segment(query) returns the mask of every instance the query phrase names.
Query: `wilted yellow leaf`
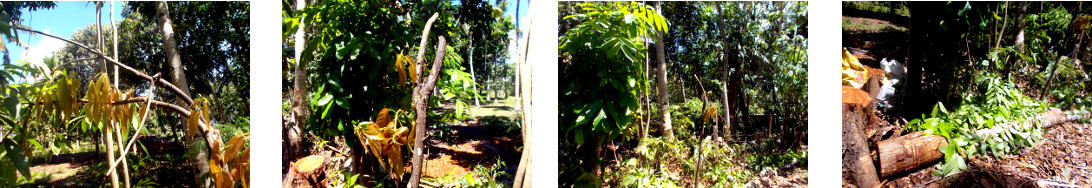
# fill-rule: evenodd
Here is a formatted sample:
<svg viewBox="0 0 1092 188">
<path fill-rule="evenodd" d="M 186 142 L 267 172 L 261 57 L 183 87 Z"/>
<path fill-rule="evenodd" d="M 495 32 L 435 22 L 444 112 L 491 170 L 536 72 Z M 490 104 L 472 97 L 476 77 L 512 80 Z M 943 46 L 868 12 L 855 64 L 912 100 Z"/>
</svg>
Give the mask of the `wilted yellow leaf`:
<svg viewBox="0 0 1092 188">
<path fill-rule="evenodd" d="M 379 113 L 376 119 L 376 123 L 379 127 L 380 128 L 386 127 L 390 124 L 391 120 L 388 114 L 388 110 L 389 111 L 387 108 L 383 108 Z"/>
<path fill-rule="evenodd" d="M 400 54 L 397 54 L 396 62 L 395 66 L 397 71 L 399 75 L 399 84 L 400 86 L 405 87 L 406 75 L 406 71 L 404 67 L 404 62 L 402 56 L 402 54 L 398 53 Z"/>
<path fill-rule="evenodd" d="M 410 76 L 411 80 L 415 85 L 417 82 L 418 74 L 415 66 L 414 63 L 410 63 L 413 62 L 415 62 L 408 56 L 403 56 L 404 60 L 403 61 L 407 62 L 408 66 L 411 66 L 411 68 L 407 69 L 411 72 Z"/>
<path fill-rule="evenodd" d="M 246 142 L 249 138 L 249 132 L 244 134 L 236 135 L 231 138 L 226 149 L 224 153 L 224 157 L 225 161 L 232 161 L 239 153 L 244 146 Z"/>
</svg>

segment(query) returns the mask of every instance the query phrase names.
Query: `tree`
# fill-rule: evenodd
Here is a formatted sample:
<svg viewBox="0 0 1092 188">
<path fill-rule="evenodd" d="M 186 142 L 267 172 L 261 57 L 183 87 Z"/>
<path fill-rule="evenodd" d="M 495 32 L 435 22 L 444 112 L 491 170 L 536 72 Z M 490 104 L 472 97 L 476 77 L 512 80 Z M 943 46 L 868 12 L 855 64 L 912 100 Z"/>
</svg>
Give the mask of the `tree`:
<svg viewBox="0 0 1092 188">
<path fill-rule="evenodd" d="M 375 184 L 379 182 L 388 182 L 399 185 L 411 185 L 418 182 L 413 180 L 415 173 L 411 173 L 410 181 L 405 181 L 403 167 L 407 163 L 403 160 L 407 155 L 422 156 L 424 152 L 415 148 L 428 137 L 409 134 L 428 130 L 426 122 L 444 122 L 465 118 L 468 107 L 467 103 L 473 96 L 471 75 L 465 71 L 460 49 L 468 49 L 459 43 L 445 44 L 433 48 L 424 44 L 412 45 L 427 38 L 451 37 L 453 41 L 462 41 L 461 25 L 450 15 L 459 9 L 450 2 L 411 4 L 372 2 L 318 1 L 297 11 L 284 10 L 284 38 L 290 38 L 301 24 L 308 26 L 304 34 L 305 44 L 302 49 L 288 47 L 293 41 L 285 41 L 284 48 L 301 51 L 299 66 L 308 72 L 306 92 L 295 92 L 296 95 L 308 95 L 312 99 L 305 105 L 309 115 L 305 122 L 300 122 L 302 130 L 313 133 L 321 139 L 330 140 L 341 137 L 350 149 L 350 173 L 384 177 L 363 184 Z M 454 102 L 458 108 L 429 118 L 428 108 L 445 101 Z M 426 51 L 440 56 L 433 65 L 438 72 L 432 72 L 414 63 L 425 59 Z M 440 14 L 425 36 L 421 20 Z M 425 97 L 420 94 L 430 95 L 433 89 L 425 89 L 425 78 L 434 78 L 436 97 Z M 295 80 L 284 80 L 284 85 L 293 85 Z M 382 135 L 383 139 L 373 139 L 368 135 Z M 286 61 L 295 61 L 293 56 L 285 56 Z M 421 52 L 416 56 L 409 54 L 415 50 Z M 285 2 L 287 8 L 294 2 Z M 393 138 L 400 142 L 388 142 Z M 410 127 L 419 127 L 410 132 Z"/>
<path fill-rule="evenodd" d="M 665 35 L 663 31 L 656 31 L 655 37 L 656 39 L 656 45 L 655 49 L 659 64 L 657 64 L 657 68 L 658 72 L 657 77 L 657 84 L 661 115 L 663 123 L 661 132 L 671 139 L 674 139 L 674 135 L 671 122 L 669 94 L 667 88 L 667 63 L 664 51 L 664 37 Z M 658 13 L 662 11 L 662 9 L 659 2 L 654 2 L 656 9 Z M 654 27 L 668 27 L 665 23 L 658 22 L 655 24 L 664 24 L 666 25 L 658 25 Z"/>
<path fill-rule="evenodd" d="M 156 2 L 156 9 L 159 19 L 158 24 L 161 31 L 164 49 L 167 55 L 168 61 L 171 67 L 171 78 L 176 86 L 180 88 L 182 93 L 186 95 L 190 95 L 189 86 L 182 67 L 171 19 L 167 3 L 165 2 Z M 209 173 L 209 166 L 208 161 L 202 159 L 208 156 L 207 151 L 196 148 L 197 154 L 192 156 L 190 159 L 196 169 L 194 176 L 198 185 L 205 186 L 209 186 L 211 182 L 203 178 Z M 188 103 L 183 103 L 180 101 L 192 101 L 192 99 L 188 100 L 180 96 L 176 96 L 177 103 L 184 108 L 189 108 Z M 198 141 L 190 139 L 188 145 L 192 145 Z M 188 121 L 187 118 L 182 118 L 183 121 Z"/>
<path fill-rule="evenodd" d="M 613 140 L 631 126 L 631 117 L 639 106 L 637 92 L 646 90 L 648 78 L 642 74 L 647 67 L 638 62 L 645 57 L 643 53 L 647 51 L 641 39 L 657 35 L 658 31 L 667 30 L 664 20 L 651 6 L 641 3 L 631 2 L 579 3 L 584 12 L 571 15 L 564 15 L 563 20 L 573 19 L 577 24 L 559 36 L 559 100 L 559 130 L 561 148 L 576 148 L 576 151 L 558 150 L 580 158 L 573 161 L 558 161 L 563 164 L 572 164 L 560 167 L 562 182 L 571 182 L 575 180 L 588 185 L 599 185 L 595 174 L 598 170 L 599 154 L 603 141 Z"/>
</svg>

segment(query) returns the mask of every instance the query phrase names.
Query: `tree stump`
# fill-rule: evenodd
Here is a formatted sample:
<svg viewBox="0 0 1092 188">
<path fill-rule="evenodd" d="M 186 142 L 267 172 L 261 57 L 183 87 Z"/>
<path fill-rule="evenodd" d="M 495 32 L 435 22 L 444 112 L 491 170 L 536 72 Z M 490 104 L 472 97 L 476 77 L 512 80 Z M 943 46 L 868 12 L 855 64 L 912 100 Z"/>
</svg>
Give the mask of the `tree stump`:
<svg viewBox="0 0 1092 188">
<path fill-rule="evenodd" d="M 305 157 L 295 162 L 290 163 L 290 168 L 288 173 L 282 181 L 282 186 L 291 187 L 301 187 L 305 188 L 316 187 L 321 187 L 322 183 L 325 178 L 324 170 L 325 158 L 317 155 L 310 155 L 312 156 Z"/>
<path fill-rule="evenodd" d="M 861 128 L 867 125 L 870 119 L 868 115 L 871 113 L 871 99 L 866 92 L 852 87 L 844 86 L 842 88 L 843 103 L 842 134 L 842 151 L 843 175 L 847 175 L 859 187 L 875 187 L 879 182 L 874 164 L 870 154 L 868 144 Z"/>
</svg>

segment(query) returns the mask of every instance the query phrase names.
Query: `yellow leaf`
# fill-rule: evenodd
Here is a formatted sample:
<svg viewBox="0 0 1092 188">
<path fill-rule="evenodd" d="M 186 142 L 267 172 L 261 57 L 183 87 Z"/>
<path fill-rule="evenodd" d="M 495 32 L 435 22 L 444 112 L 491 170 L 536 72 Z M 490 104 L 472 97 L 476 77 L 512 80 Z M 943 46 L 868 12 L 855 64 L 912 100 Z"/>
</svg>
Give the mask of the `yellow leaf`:
<svg viewBox="0 0 1092 188">
<path fill-rule="evenodd" d="M 409 67 L 409 72 L 411 72 L 410 77 L 412 82 L 415 84 L 417 83 L 418 74 L 415 66 L 411 58 L 407 56 L 403 56 L 404 60 L 403 61 L 407 62 L 408 65 L 412 67 L 410 69 Z"/>
<path fill-rule="evenodd" d="M 187 139 L 192 139 L 198 128 L 197 122 L 198 120 L 197 116 L 198 117 L 200 113 L 200 112 L 196 110 L 191 110 L 191 114 L 188 120 L 187 137 Z"/>
<path fill-rule="evenodd" d="M 224 171 L 222 167 L 219 159 L 215 157 L 210 157 L 210 163 L 209 161 L 210 169 L 210 173 L 213 177 L 213 179 L 218 187 L 225 188 L 233 188 L 233 181 L 228 173 L 229 172 Z"/>
<path fill-rule="evenodd" d="M 389 170 L 389 172 L 392 172 L 392 177 L 395 177 L 396 180 L 400 180 L 401 177 L 404 172 L 403 162 L 402 155 L 400 147 L 391 147 L 395 149 L 389 153 L 388 153 L 392 169 Z"/>
<path fill-rule="evenodd" d="M 225 161 L 232 161 L 238 154 L 245 145 L 246 141 L 249 136 L 249 132 L 244 134 L 236 135 L 231 138 L 226 149 L 224 153 Z"/>
<path fill-rule="evenodd" d="M 387 108 L 383 108 L 379 113 L 376 119 L 376 123 L 380 128 L 385 127 L 387 127 L 390 123 L 391 122 L 390 118 L 388 114 L 388 110 Z"/>
<path fill-rule="evenodd" d="M 210 103 L 206 100 L 202 100 L 202 111 L 203 111 L 201 115 L 202 119 L 201 119 L 208 127 L 212 127 L 212 124 L 209 117 L 209 110 L 208 103 Z"/>
<path fill-rule="evenodd" d="M 403 61 L 402 54 L 398 54 L 396 59 L 396 63 L 395 66 L 399 75 L 399 82 L 400 86 L 405 87 L 406 75 L 406 71 L 403 65 Z"/>
</svg>

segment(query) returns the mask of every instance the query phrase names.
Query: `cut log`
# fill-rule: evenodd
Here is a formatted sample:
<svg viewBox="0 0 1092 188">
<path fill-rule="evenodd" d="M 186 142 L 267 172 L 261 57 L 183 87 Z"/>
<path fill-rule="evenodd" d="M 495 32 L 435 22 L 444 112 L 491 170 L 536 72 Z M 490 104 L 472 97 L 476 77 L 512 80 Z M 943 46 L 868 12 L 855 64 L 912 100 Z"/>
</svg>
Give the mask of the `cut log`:
<svg viewBox="0 0 1092 188">
<path fill-rule="evenodd" d="M 855 88 L 843 86 L 843 114 L 842 151 L 843 175 L 847 175 L 857 187 L 875 187 L 879 182 L 874 164 L 870 154 L 868 145 L 863 134 L 861 127 L 867 126 L 869 109 L 870 100 L 865 92 Z"/>
<path fill-rule="evenodd" d="M 282 186 L 291 187 L 321 187 L 322 183 L 325 178 L 323 167 L 325 163 L 325 158 L 317 155 L 310 155 L 312 156 L 305 157 L 295 162 L 290 163 L 290 167 L 289 172 L 285 175 L 285 179 L 282 180 Z"/>
<path fill-rule="evenodd" d="M 944 137 L 937 135 L 925 135 L 920 131 L 878 142 L 878 149 L 880 168 L 880 177 L 886 178 L 899 173 L 909 171 L 935 162 L 944 156 L 937 148 L 941 145 L 948 144 Z"/>
<path fill-rule="evenodd" d="M 842 103 L 852 104 L 856 104 L 862 106 L 870 106 L 872 100 L 868 93 L 856 88 L 847 86 L 842 86 Z"/>
<path fill-rule="evenodd" d="M 920 130 L 900 137 L 884 140 L 879 143 L 878 150 L 880 171 L 881 177 L 886 177 L 934 164 L 943 158 L 943 154 L 939 152 L 937 148 L 941 145 L 947 144 L 947 142 L 943 137 L 935 135 L 925 135 Z M 1045 129 L 1049 129 L 1063 123 L 1076 121 L 1080 119 L 1084 119 L 1089 117 L 1089 113 L 1085 112 L 1078 113 L 1072 112 L 1064 112 L 1059 109 L 1052 108 L 1038 117 L 1035 121 Z M 1030 121 L 1023 123 L 1009 123 L 996 125 L 992 128 L 976 130 L 974 134 L 984 138 L 994 136 L 1007 129 L 1014 128 L 1026 128 L 1033 125 Z"/>
</svg>

